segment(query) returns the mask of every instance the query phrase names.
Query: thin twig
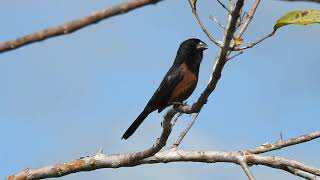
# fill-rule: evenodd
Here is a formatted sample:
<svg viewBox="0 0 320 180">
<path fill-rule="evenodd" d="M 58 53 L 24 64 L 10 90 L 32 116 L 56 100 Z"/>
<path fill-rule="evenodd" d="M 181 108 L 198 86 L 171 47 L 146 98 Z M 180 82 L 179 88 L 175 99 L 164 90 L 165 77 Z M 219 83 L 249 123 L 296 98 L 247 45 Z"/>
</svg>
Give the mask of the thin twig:
<svg viewBox="0 0 320 180">
<path fill-rule="evenodd" d="M 231 50 L 236 51 L 242 51 L 246 49 L 251 48 L 260 43 L 268 38 L 269 38 L 275 34 L 275 31 L 272 31 L 272 32 L 266 35 L 266 36 L 255 42 L 253 42 L 246 46 L 242 47 L 235 47 Z"/>
<path fill-rule="evenodd" d="M 65 35 L 76 31 L 80 29 L 99 22 L 100 21 L 116 15 L 124 14 L 130 11 L 147 5 L 154 4 L 162 0 L 132 0 L 127 2 L 120 4 L 109 9 L 104 10 L 82 18 L 80 19 L 74 20 L 58 26 L 46 29 L 26 35 L 17 39 L 8 41 L 0 44 L 0 53 L 16 49 L 31 43 L 38 42 L 50 38 L 61 35 Z"/>
<path fill-rule="evenodd" d="M 219 47 L 221 47 L 221 43 L 212 36 L 207 30 L 201 20 L 197 12 L 196 7 L 197 6 L 193 6 L 191 0 L 188 0 L 189 3 L 192 10 L 192 12 L 196 18 L 196 19 L 202 30 L 211 41 Z"/>
<path fill-rule="evenodd" d="M 227 8 L 225 4 L 224 4 L 219 0 L 216 1 L 229 13 L 227 14 L 231 14 L 230 10 Z"/>
<path fill-rule="evenodd" d="M 246 30 L 248 26 L 253 18 L 257 8 L 259 5 L 261 1 L 262 0 L 255 0 L 255 1 L 250 10 L 248 13 L 248 15 L 246 19 L 243 24 L 243 25 L 239 31 L 238 36 L 237 34 L 236 38 L 240 38 Z"/>
<path fill-rule="evenodd" d="M 245 154 L 259 154 L 263 153 L 280 149 L 284 147 L 286 147 L 301 143 L 302 143 L 313 140 L 314 139 L 320 138 L 320 130 L 309 133 L 298 137 L 287 140 L 280 140 L 277 142 L 273 144 L 264 144 L 256 148 L 250 149 L 249 149 L 242 151 L 241 152 Z"/>
<path fill-rule="evenodd" d="M 239 51 L 238 53 L 234 54 L 234 55 L 227 58 L 227 62 L 228 61 L 244 53 L 244 51 Z"/>
<path fill-rule="evenodd" d="M 226 28 L 223 24 L 219 22 L 219 20 L 215 17 L 211 15 L 210 14 L 209 18 L 219 25 L 224 31 Z"/>
<path fill-rule="evenodd" d="M 172 148 L 177 148 L 179 146 L 183 139 L 189 131 L 195 122 L 200 112 L 199 113 L 195 113 L 193 116 L 191 121 L 187 126 L 180 134 L 178 138 L 175 142 L 171 147 Z"/>
</svg>

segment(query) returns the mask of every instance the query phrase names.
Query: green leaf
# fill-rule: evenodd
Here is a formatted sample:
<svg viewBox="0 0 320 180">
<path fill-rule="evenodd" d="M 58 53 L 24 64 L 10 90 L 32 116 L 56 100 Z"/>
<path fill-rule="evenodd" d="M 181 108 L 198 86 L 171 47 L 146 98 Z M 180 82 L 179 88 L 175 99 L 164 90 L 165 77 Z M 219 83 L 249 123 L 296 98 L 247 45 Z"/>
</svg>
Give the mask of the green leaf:
<svg viewBox="0 0 320 180">
<path fill-rule="evenodd" d="M 303 10 L 301 11 L 294 11 L 290 12 L 279 19 L 278 20 L 274 26 L 274 31 L 283 26 L 289 25 L 292 24 L 301 25 L 305 25 L 317 23 L 320 23 L 320 10 Z"/>
</svg>

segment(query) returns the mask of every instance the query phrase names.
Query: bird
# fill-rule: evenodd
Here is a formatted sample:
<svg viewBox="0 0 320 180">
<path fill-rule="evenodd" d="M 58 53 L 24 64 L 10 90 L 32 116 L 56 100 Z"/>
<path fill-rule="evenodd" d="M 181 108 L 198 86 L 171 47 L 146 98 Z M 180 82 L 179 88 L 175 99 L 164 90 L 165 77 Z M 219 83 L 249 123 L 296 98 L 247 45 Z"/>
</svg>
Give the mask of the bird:
<svg viewBox="0 0 320 180">
<path fill-rule="evenodd" d="M 174 61 L 171 67 L 166 74 L 161 82 L 159 86 L 143 110 L 133 123 L 130 126 L 123 135 L 121 139 L 128 139 L 136 130 L 141 124 L 148 115 L 157 109 L 159 114 L 162 111 L 167 107 L 174 104 L 181 104 L 192 94 L 196 87 L 198 80 L 198 76 L 199 72 L 200 64 L 203 58 L 203 51 L 207 49 L 208 45 L 199 39 L 195 38 L 191 38 L 186 40 L 181 43 L 179 47 Z"/>
</svg>

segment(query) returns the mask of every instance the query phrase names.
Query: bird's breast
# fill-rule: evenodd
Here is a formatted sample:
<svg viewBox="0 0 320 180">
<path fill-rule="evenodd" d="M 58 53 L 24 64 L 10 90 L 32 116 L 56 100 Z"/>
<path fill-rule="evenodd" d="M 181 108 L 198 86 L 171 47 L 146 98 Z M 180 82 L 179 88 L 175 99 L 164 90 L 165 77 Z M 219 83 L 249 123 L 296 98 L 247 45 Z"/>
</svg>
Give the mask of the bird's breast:
<svg viewBox="0 0 320 180">
<path fill-rule="evenodd" d="M 181 69 L 183 74 L 183 78 L 177 85 L 174 89 L 171 94 L 168 102 L 181 102 L 187 99 L 192 93 L 196 87 L 198 79 L 196 74 L 193 73 L 184 62 L 181 66 Z"/>
</svg>

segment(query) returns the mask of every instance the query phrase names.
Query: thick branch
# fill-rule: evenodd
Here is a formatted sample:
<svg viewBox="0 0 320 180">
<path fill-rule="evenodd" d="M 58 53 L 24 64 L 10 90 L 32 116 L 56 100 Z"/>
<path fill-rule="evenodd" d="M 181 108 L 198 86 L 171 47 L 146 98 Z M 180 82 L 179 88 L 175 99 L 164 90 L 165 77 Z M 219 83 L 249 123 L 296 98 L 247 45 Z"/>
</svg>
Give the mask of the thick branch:
<svg viewBox="0 0 320 180">
<path fill-rule="evenodd" d="M 143 151 L 130 153 L 109 155 L 98 153 L 96 155 L 78 159 L 70 162 L 65 163 L 61 163 L 51 166 L 35 169 L 27 169 L 15 175 L 7 177 L 6 180 L 32 180 L 63 176 L 81 171 L 89 171 L 102 168 L 116 168 L 121 167 L 132 166 L 131 164 L 154 155 L 162 149 L 166 144 L 166 142 L 171 132 L 172 127 L 171 122 L 172 118 L 177 114 L 177 111 L 170 109 L 166 114 L 162 123 L 163 130 L 161 135 L 157 142 L 152 147 L 148 149 Z"/>
<path fill-rule="evenodd" d="M 8 41 L 4 43 L 0 44 L 0 53 L 16 49 L 22 46 L 32 43 L 44 40 L 48 38 L 54 37 L 56 36 L 68 34 L 85 27 L 98 22 L 107 18 L 121 14 L 126 13 L 137 8 L 148 5 L 157 3 L 162 0 L 131 0 L 111 8 L 93 14 L 82 18 L 77 20 L 72 21 L 55 27 L 43 30 L 21 37 L 17 39 Z"/>
<path fill-rule="evenodd" d="M 7 180 L 22 179 L 39 179 L 64 176 L 68 174 L 83 171 L 88 171 L 103 168 L 133 167 L 144 164 L 166 163 L 175 162 L 197 162 L 214 163 L 223 162 L 239 164 L 238 158 L 244 158 L 244 160 L 250 164 L 258 165 L 262 165 L 278 169 L 281 169 L 289 172 L 288 167 L 292 168 L 318 176 L 320 175 L 320 169 L 295 161 L 280 157 L 269 157 L 258 155 L 242 155 L 236 152 L 208 151 L 186 151 L 173 149 L 160 152 L 151 157 L 138 161 L 123 164 L 118 160 L 125 158 L 128 154 L 113 155 L 99 154 L 81 159 L 82 160 L 77 160 L 67 163 L 50 166 L 37 169 L 29 169 L 20 173 L 15 176 L 8 177 Z"/>
<path fill-rule="evenodd" d="M 172 162 L 204 162 L 208 163 L 225 162 L 233 163 L 241 165 L 241 163 L 241 162 L 251 164 L 268 166 L 274 168 L 281 169 L 301 177 L 313 177 L 311 179 L 316 179 L 315 176 L 320 176 L 320 169 L 306 165 L 302 163 L 280 157 L 267 157 L 253 154 L 256 153 L 262 153 L 279 149 L 281 148 L 264 147 L 262 150 L 261 147 L 244 151 L 236 152 L 208 151 L 186 151 L 178 150 L 175 148 L 161 152 L 158 152 L 164 145 L 171 131 L 171 120 L 177 112 L 171 109 L 166 115 L 163 124 L 163 131 L 160 140 L 150 149 L 143 152 L 108 155 L 99 153 L 95 155 L 76 160 L 66 163 L 62 163 L 36 169 L 28 169 L 17 174 L 6 178 L 6 180 L 29 179 L 42 179 L 52 177 L 58 177 L 81 171 L 89 171 L 97 169 L 107 168 L 131 167 L 143 164 L 165 163 Z M 285 147 L 290 146 L 309 141 L 319 138 L 320 131 L 316 131 L 311 133 L 288 140 L 283 140 L 272 146 Z M 242 166 L 249 176 L 254 177 L 248 169 L 244 163 Z"/>
</svg>

